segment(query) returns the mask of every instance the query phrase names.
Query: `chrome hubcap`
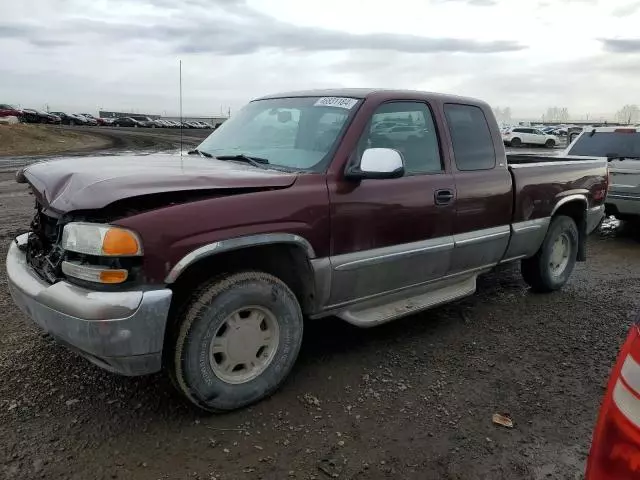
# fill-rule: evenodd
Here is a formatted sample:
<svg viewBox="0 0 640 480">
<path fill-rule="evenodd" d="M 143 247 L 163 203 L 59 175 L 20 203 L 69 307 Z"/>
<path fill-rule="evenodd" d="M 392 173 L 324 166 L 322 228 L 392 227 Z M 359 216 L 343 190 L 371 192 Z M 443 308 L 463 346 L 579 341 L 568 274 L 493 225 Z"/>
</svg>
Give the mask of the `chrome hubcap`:
<svg viewBox="0 0 640 480">
<path fill-rule="evenodd" d="M 217 330 L 210 344 L 210 353 L 209 358 L 211 367 L 217 377 L 228 383 L 235 384 L 245 383 L 259 376 L 273 361 L 279 342 L 279 329 L 277 320 L 271 311 L 261 306 L 250 306 L 235 311 L 224 320 Z"/>
<path fill-rule="evenodd" d="M 571 249 L 570 239 L 567 234 L 563 233 L 557 238 L 552 247 L 549 262 L 552 275 L 559 276 L 564 272 L 569 262 L 569 256 Z"/>
</svg>

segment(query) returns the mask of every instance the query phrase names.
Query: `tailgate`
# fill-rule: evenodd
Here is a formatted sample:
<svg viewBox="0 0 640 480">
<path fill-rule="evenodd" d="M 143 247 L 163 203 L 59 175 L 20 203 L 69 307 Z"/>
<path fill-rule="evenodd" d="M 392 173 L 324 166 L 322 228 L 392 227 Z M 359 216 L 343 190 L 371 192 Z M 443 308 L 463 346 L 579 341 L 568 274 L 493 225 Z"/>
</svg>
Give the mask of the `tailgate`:
<svg viewBox="0 0 640 480">
<path fill-rule="evenodd" d="M 611 185 L 609 191 L 610 194 L 625 195 L 640 199 L 640 160 L 628 160 L 610 162 Z"/>
</svg>

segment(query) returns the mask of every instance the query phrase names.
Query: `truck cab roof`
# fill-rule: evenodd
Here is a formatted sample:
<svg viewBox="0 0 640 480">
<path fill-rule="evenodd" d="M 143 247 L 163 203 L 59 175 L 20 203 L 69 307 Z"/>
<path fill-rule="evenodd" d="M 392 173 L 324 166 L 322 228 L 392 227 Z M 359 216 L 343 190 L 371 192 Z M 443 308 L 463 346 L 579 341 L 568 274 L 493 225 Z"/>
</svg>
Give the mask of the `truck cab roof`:
<svg viewBox="0 0 640 480">
<path fill-rule="evenodd" d="M 473 105 L 488 105 L 484 101 L 474 98 L 431 92 L 412 90 L 403 90 L 372 88 L 336 88 L 334 89 L 317 89 L 285 92 L 258 97 L 253 101 L 281 98 L 310 97 L 343 97 L 359 99 L 366 99 L 371 97 L 384 98 L 389 100 L 418 99 L 439 100 L 445 103 L 449 101 L 460 103 L 467 103 Z"/>
</svg>

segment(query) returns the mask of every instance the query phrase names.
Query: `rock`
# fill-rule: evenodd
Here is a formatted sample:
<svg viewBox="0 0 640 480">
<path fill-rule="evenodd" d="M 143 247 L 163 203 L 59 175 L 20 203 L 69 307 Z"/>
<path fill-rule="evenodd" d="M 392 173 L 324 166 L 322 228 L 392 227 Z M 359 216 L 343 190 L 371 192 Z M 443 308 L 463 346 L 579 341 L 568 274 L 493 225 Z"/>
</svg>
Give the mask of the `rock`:
<svg viewBox="0 0 640 480">
<path fill-rule="evenodd" d="M 320 406 L 320 402 L 318 398 L 308 393 L 305 393 L 303 397 L 305 402 L 310 405 L 319 406 Z"/>
<path fill-rule="evenodd" d="M 33 462 L 32 464 L 33 468 L 36 473 L 41 471 L 43 466 L 43 460 L 39 458 L 36 458 Z"/>
<path fill-rule="evenodd" d="M 67 406 L 71 406 L 79 402 L 79 400 L 77 399 L 70 399 L 65 402 L 65 403 Z"/>
</svg>

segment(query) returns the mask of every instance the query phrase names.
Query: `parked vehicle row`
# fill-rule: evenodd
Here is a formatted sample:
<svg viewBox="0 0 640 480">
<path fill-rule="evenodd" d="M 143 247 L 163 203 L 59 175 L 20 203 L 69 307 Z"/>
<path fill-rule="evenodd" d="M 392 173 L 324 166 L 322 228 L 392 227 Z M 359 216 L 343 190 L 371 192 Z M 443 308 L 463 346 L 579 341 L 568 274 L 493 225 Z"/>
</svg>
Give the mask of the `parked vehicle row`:
<svg viewBox="0 0 640 480">
<path fill-rule="evenodd" d="M 165 119 L 153 119 L 148 116 L 136 115 L 114 118 L 102 118 L 86 113 L 48 112 L 35 109 L 22 109 L 9 104 L 0 104 L 0 117 L 16 117 L 20 122 L 27 123 L 58 124 L 74 126 L 106 126 L 152 128 L 174 128 L 203 129 L 214 129 L 218 127 L 203 121 L 185 121 L 181 122 Z"/>
<path fill-rule="evenodd" d="M 85 125 L 89 126 L 106 125 L 110 124 L 112 120 L 108 119 L 98 118 L 90 114 L 84 113 L 68 113 L 59 111 L 55 112 L 46 112 L 41 110 L 26 108 L 22 109 L 9 104 L 0 104 L 0 117 L 16 117 L 20 122 L 27 123 L 31 123 L 73 125 Z"/>
<path fill-rule="evenodd" d="M 186 121 L 181 123 L 177 121 L 161 119 L 152 119 L 147 116 L 129 116 L 127 117 L 120 117 L 113 120 L 111 125 L 118 127 L 151 128 L 180 128 L 182 124 L 182 128 L 197 129 L 211 129 L 215 127 L 203 121 Z"/>
</svg>

